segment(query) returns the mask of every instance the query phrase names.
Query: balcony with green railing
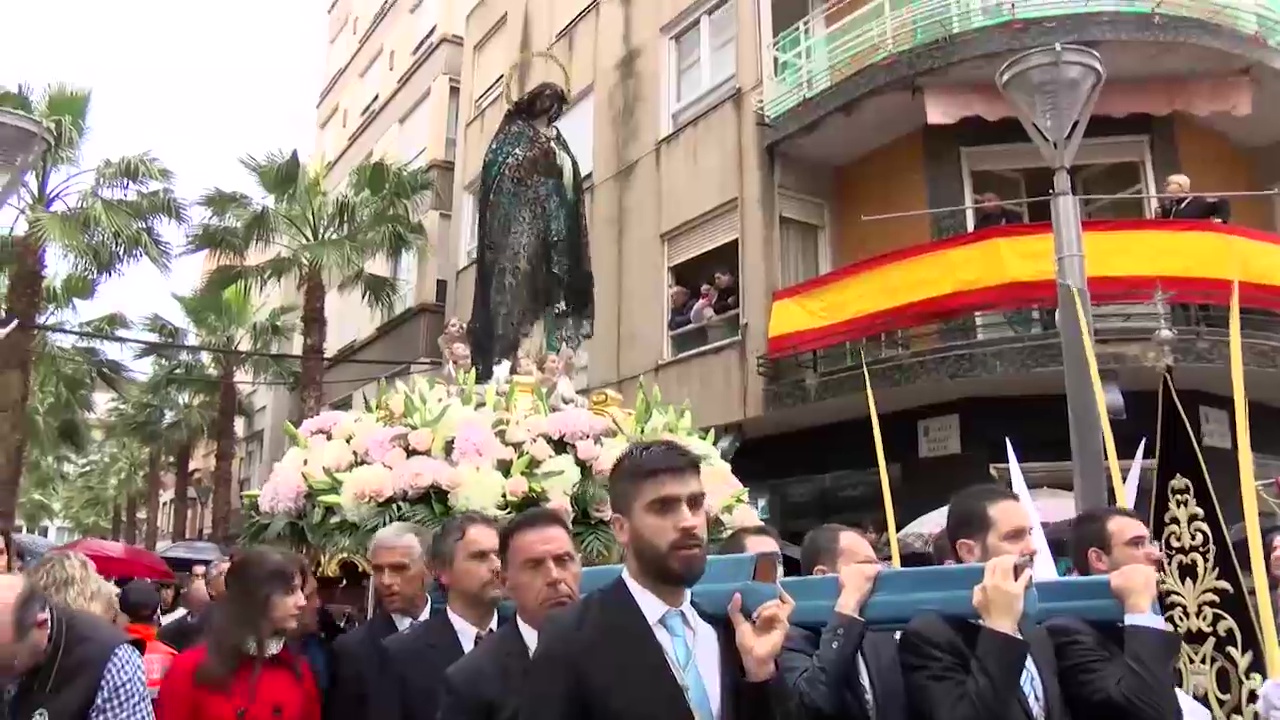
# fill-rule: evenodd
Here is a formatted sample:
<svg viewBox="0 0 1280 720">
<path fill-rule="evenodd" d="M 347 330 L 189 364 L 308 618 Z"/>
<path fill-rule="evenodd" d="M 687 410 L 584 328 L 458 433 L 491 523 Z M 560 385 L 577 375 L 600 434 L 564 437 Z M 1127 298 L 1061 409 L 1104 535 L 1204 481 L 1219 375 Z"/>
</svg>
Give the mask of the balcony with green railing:
<svg viewBox="0 0 1280 720">
<path fill-rule="evenodd" d="M 971 32 L 1022 21 L 1092 14 L 1126 14 L 1197 20 L 1237 32 L 1273 48 L 1280 48 L 1280 0 L 871 0 L 834 0 L 777 35 L 768 48 L 772 57 L 761 100 L 763 112 L 770 121 L 848 77 L 893 56 Z"/>
</svg>

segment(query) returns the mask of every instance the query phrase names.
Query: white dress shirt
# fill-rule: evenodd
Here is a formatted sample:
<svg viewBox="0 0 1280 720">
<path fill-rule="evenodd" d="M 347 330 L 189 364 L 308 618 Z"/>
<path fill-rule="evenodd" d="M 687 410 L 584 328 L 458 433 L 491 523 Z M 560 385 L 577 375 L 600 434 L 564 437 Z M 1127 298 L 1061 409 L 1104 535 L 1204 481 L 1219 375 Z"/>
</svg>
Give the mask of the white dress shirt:
<svg viewBox="0 0 1280 720">
<path fill-rule="evenodd" d="M 520 633 L 528 650 L 530 657 L 532 657 L 536 649 L 538 640 L 538 631 L 534 629 L 521 618 L 517 614 L 516 619 L 517 626 Z"/>
<path fill-rule="evenodd" d="M 691 593 L 686 590 L 682 604 L 676 608 L 680 612 L 689 631 L 695 662 L 707 692 L 713 714 L 717 719 L 722 717 L 721 689 L 722 685 L 720 647 L 716 630 L 695 611 L 690 602 Z M 631 593 L 662 649 L 674 676 L 680 681 L 679 669 L 675 661 L 671 635 L 661 624 L 660 619 L 672 607 L 643 587 L 624 569 L 621 577 Z"/>
<path fill-rule="evenodd" d="M 482 631 L 474 626 L 455 612 L 450 608 L 446 608 L 448 618 L 453 626 L 464 653 L 468 653 L 475 647 L 477 634 L 493 632 L 496 628 L 497 616 L 496 611 L 486 629 Z"/>
<path fill-rule="evenodd" d="M 391 617 L 399 632 L 404 632 L 416 624 L 425 621 L 429 616 L 431 608 L 430 598 L 428 598 L 425 606 L 421 613 L 415 618 L 409 616 L 397 614 L 392 614 Z"/>
</svg>

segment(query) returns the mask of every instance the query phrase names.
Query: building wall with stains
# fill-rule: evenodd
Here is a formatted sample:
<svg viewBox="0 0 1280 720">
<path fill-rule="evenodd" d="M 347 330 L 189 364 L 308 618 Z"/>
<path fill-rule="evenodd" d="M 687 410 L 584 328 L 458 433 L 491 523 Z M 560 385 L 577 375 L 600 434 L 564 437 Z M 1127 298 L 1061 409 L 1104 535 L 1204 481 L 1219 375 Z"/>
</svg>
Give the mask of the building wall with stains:
<svg viewBox="0 0 1280 720">
<path fill-rule="evenodd" d="M 475 282 L 471 251 L 477 230 L 474 195 L 485 152 L 509 101 L 541 81 L 567 82 L 573 105 L 565 115 L 590 116 L 589 134 L 577 128 L 568 142 L 590 172 L 587 195 L 590 251 L 596 286 L 596 333 L 587 346 L 589 387 L 616 387 L 630 397 L 640 379 L 660 384 L 665 398 L 690 401 L 700 424 L 723 425 L 760 412 L 760 388 L 754 360 L 763 350 L 773 272 L 766 270 L 773 195 L 752 102 L 760 83 L 760 38 L 756 4 L 739 0 L 479 0 L 466 17 L 462 75 L 462 141 L 455 181 L 455 220 L 448 250 L 457 273 L 449 294 L 452 313 L 469 317 Z M 674 278 L 688 285 L 730 264 L 738 277 L 737 321 L 709 328 L 696 347 L 668 335 L 668 289 Z M 691 257 L 673 272 L 669 259 Z M 699 59 L 690 61 L 696 40 Z"/>
</svg>

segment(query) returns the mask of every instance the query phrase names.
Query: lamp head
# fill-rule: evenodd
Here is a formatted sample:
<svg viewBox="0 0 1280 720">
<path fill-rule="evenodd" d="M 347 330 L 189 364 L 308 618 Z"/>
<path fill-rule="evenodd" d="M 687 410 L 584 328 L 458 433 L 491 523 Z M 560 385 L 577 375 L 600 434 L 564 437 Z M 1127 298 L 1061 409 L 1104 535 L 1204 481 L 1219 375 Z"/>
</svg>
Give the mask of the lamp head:
<svg viewBox="0 0 1280 720">
<path fill-rule="evenodd" d="M 996 75 L 996 83 L 1000 91 L 1013 107 L 1025 127 L 1053 167 L 1068 167 L 1071 162 L 1106 76 L 1101 58 L 1097 52 L 1087 47 L 1067 44 L 1056 44 L 1021 53 L 1004 64 Z"/>
</svg>

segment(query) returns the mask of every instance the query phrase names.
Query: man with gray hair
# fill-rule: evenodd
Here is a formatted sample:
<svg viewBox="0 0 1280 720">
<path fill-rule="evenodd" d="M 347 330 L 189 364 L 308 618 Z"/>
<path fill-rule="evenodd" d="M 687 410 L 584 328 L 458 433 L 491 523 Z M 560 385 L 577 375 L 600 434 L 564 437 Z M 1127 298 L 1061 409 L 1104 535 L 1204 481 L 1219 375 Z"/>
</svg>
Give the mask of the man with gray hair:
<svg viewBox="0 0 1280 720">
<path fill-rule="evenodd" d="M 1166 179 L 1164 187 L 1165 194 L 1171 196 L 1162 200 L 1158 209 L 1159 219 L 1200 220 L 1211 220 L 1221 223 L 1230 222 L 1230 206 L 1227 200 L 1219 198 L 1196 196 L 1191 193 L 1191 180 L 1186 174 L 1172 174 Z"/>
<path fill-rule="evenodd" d="M 368 556 L 377 604 L 370 619 L 358 628 L 339 637 L 333 645 L 333 684 L 325 700 L 325 718 L 332 720 L 358 720 L 364 718 L 397 718 L 401 716 L 398 692 L 383 639 L 408 630 L 428 618 L 431 610 L 428 595 L 431 576 L 428 560 L 431 537 L 429 532 L 411 523 L 397 522 L 380 529 L 371 540 Z"/>
</svg>

